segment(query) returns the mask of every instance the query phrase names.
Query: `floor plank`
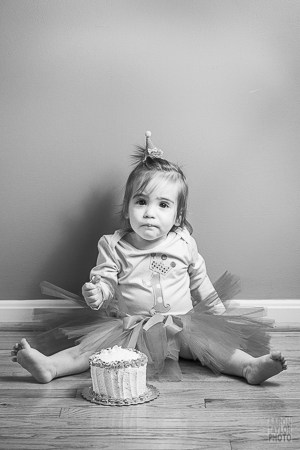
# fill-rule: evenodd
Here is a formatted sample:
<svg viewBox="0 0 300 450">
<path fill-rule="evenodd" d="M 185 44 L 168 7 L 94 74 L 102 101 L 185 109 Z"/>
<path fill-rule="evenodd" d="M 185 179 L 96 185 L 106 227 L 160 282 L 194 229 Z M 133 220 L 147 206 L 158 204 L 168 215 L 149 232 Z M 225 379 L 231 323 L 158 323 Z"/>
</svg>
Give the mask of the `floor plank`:
<svg viewBox="0 0 300 450">
<path fill-rule="evenodd" d="M 211 410 L 217 410 L 230 412 L 239 410 L 242 413 L 252 411 L 258 412 L 259 411 L 271 411 L 272 413 L 275 411 L 280 411 L 280 414 L 291 411 L 291 410 L 298 411 L 300 410 L 300 397 L 298 398 L 285 399 L 281 398 L 266 398 L 262 398 L 254 399 L 253 398 L 245 399 L 246 398 L 240 399 L 219 399 L 205 398 L 205 408 Z"/>
<path fill-rule="evenodd" d="M 93 448 L 97 449 L 114 450 L 118 449 L 123 450 L 151 450 L 155 449 L 160 450 L 231 450 L 230 440 L 219 440 L 203 438 L 197 434 L 193 436 L 187 435 L 180 435 L 166 430 L 158 434 L 155 429 L 150 437 L 146 436 L 140 430 L 133 434 L 121 433 L 108 434 L 100 431 L 96 434 L 82 434 L 74 432 L 70 435 L 69 433 L 40 433 L 38 429 L 33 429 L 31 433 L 26 433 L 18 439 L 7 438 L 2 441 L 3 449 L 12 450 L 41 450 L 41 441 L 43 450 L 64 449 L 64 450 L 83 449 L 89 449 Z"/>
</svg>

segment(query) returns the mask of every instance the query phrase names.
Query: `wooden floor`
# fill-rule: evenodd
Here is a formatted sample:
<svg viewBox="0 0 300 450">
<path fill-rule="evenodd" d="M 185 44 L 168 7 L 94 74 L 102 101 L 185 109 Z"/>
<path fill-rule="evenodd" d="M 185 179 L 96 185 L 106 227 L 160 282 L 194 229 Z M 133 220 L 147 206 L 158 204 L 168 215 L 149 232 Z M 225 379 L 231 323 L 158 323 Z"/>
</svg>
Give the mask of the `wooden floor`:
<svg viewBox="0 0 300 450">
<path fill-rule="evenodd" d="M 1 367 L 0 390 L 0 448 L 5 450 L 16 449 L 105 449 L 155 450 L 198 449 L 230 450 L 263 449 L 300 449 L 299 425 L 300 407 L 300 356 L 299 343 L 300 331 L 274 332 L 272 338 L 272 346 L 283 351 L 288 361 L 288 370 L 260 386 L 250 386 L 239 378 L 224 376 L 216 377 L 198 363 L 183 361 L 181 365 L 184 376 L 183 382 L 154 383 L 160 392 L 159 398 L 149 403 L 135 406 L 117 407 L 98 406 L 90 403 L 81 397 L 82 388 L 91 385 L 89 373 L 58 379 L 46 385 L 37 384 L 25 370 L 10 361 L 10 349 L 24 334 L 30 338 L 34 331 L 2 330 L 0 332 L 0 361 Z"/>
</svg>

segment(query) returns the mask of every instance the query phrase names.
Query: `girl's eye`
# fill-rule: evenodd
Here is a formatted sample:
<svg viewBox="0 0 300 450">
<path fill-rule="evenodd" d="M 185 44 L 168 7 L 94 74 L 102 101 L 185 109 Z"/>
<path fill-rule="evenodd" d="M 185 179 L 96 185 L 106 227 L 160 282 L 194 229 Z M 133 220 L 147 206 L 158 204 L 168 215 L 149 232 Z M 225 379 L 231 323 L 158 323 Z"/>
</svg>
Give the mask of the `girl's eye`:
<svg viewBox="0 0 300 450">
<path fill-rule="evenodd" d="M 146 203 L 147 202 L 143 199 L 138 199 L 136 202 L 136 204 L 141 205 L 145 205 Z"/>
<path fill-rule="evenodd" d="M 165 202 L 161 202 L 160 205 L 160 207 L 164 208 L 168 208 L 169 206 L 169 204 Z"/>
</svg>

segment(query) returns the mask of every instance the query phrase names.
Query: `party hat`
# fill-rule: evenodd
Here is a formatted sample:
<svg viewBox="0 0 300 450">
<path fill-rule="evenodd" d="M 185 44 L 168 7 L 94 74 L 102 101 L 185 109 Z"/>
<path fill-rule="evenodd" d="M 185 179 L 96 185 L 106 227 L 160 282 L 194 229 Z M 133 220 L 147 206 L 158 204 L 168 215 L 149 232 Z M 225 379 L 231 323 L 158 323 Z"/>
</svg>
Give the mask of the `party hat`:
<svg viewBox="0 0 300 450">
<path fill-rule="evenodd" d="M 151 139 L 151 135 L 152 135 L 151 131 L 146 131 L 145 135 L 146 137 L 146 145 L 145 160 L 149 155 L 149 157 L 154 158 L 162 158 L 163 154 L 163 151 L 160 149 L 154 146 L 154 145 Z"/>
</svg>

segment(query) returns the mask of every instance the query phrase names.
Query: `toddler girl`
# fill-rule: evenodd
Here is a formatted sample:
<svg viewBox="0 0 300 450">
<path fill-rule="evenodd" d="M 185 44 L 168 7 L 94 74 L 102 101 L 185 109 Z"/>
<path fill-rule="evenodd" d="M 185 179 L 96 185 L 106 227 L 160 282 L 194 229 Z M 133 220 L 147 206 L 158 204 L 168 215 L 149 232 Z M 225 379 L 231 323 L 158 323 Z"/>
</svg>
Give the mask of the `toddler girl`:
<svg viewBox="0 0 300 450">
<path fill-rule="evenodd" d="M 146 149 L 139 149 L 138 163 L 127 179 L 122 212 L 125 227 L 111 235 L 102 236 L 98 245 L 99 253 L 96 267 L 91 270 L 91 281 L 84 284 L 82 291 L 87 307 L 79 311 L 80 318 L 60 327 L 68 338 L 76 338 L 76 345 L 48 356 L 31 347 L 25 338 L 12 350 L 13 358 L 32 374 L 38 382 L 46 383 L 55 378 L 86 371 L 89 367 L 89 357 L 97 351 L 115 345 L 136 348 L 149 356 L 148 376 L 162 376 L 174 380 L 182 379 L 178 361 L 179 357 L 198 360 L 216 373 L 220 372 L 245 378 L 249 384 L 258 384 L 286 369 L 286 361 L 277 350 L 269 353 L 269 338 L 265 329 L 272 326 L 269 320 L 261 318 L 262 309 L 240 310 L 223 306 L 232 293 L 236 293 L 236 280 L 227 273 L 213 286 L 206 272 L 205 262 L 198 252 L 196 243 L 191 235 L 192 229 L 186 218 L 188 189 L 185 177 L 180 168 L 163 158 L 162 151 L 154 147 L 150 137 L 152 133 L 146 132 Z M 48 292 L 80 302 L 80 298 L 52 286 Z"/>
</svg>

